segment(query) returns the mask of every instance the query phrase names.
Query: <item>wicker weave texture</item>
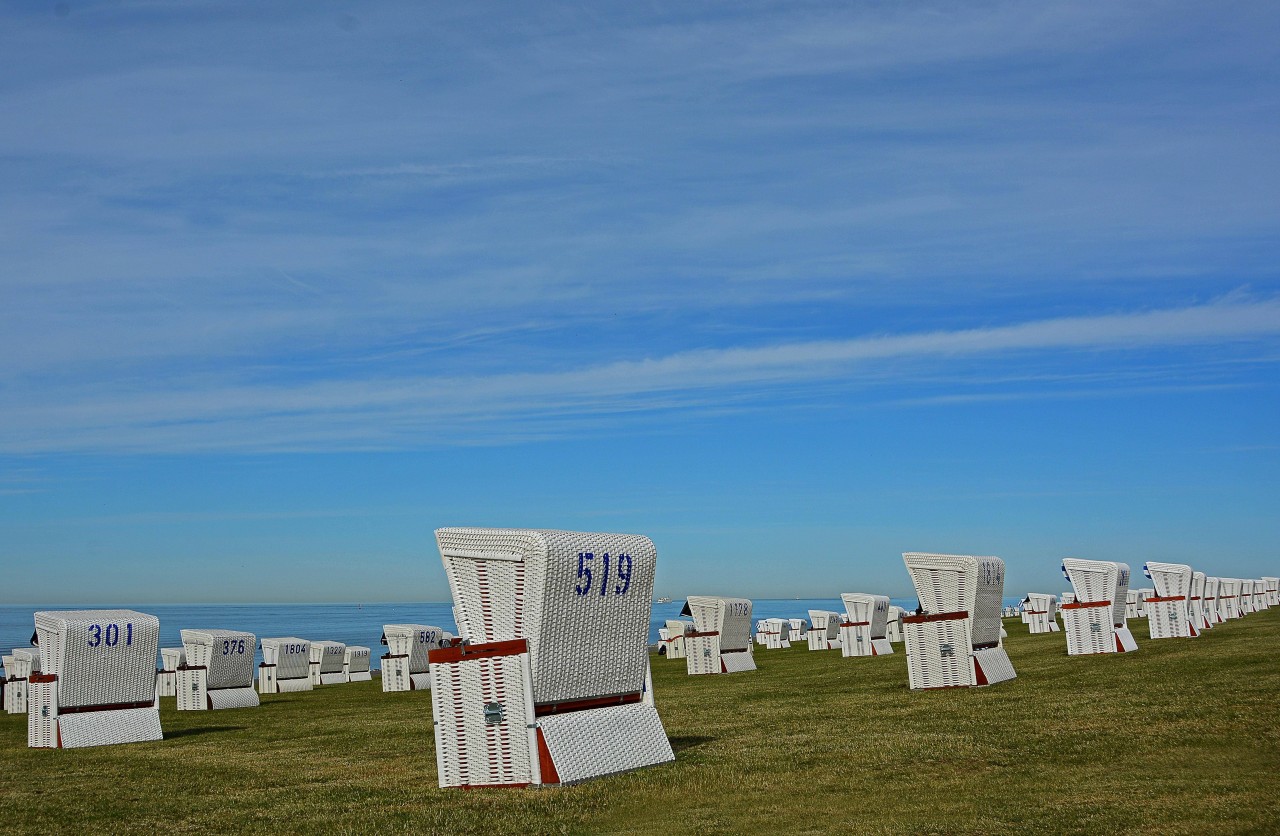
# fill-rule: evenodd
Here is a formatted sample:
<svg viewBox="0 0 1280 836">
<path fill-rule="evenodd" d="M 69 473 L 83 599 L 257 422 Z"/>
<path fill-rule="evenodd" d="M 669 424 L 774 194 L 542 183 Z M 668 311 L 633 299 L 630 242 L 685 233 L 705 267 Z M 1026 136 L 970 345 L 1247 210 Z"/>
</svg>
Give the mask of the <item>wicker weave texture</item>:
<svg viewBox="0 0 1280 836">
<path fill-rule="evenodd" d="M 930 689 L 950 687 L 965 687 L 974 685 L 969 618 L 904 624 L 909 680 L 910 689 Z"/>
<path fill-rule="evenodd" d="M 1191 636 L 1188 602 L 1184 600 L 1167 601 L 1155 600 L 1147 603 L 1149 632 L 1152 639 L 1185 638 Z"/>
<path fill-rule="evenodd" d="M 1221 617 L 1225 620 L 1235 619 L 1241 617 L 1239 598 L 1240 583 L 1237 579 L 1227 578 L 1219 578 L 1219 591 L 1218 600 Z"/>
<path fill-rule="evenodd" d="M 977 672 L 981 673 L 983 679 L 990 685 L 1016 678 L 1016 673 L 1004 647 L 994 647 L 973 651 L 973 662 Z"/>
<path fill-rule="evenodd" d="M 350 676 L 355 674 L 368 673 L 370 669 L 371 651 L 369 647 L 350 645 L 346 647 L 344 663 L 344 672 Z"/>
<path fill-rule="evenodd" d="M 690 596 L 686 601 L 696 632 L 718 632 L 720 636 L 720 647 L 722 652 L 733 652 L 751 649 L 752 603 L 749 599 L 712 596 Z"/>
<path fill-rule="evenodd" d="M 789 635 L 790 631 L 790 626 L 787 620 L 780 618 L 770 618 L 764 620 L 764 644 L 767 649 L 781 649 L 790 647 Z"/>
<path fill-rule="evenodd" d="M 33 748 L 56 748 L 58 743 L 57 685 L 56 681 L 30 683 L 29 688 L 24 688 L 24 698 L 29 698 L 31 710 L 28 714 L 28 747 Z"/>
<path fill-rule="evenodd" d="M 520 529 L 444 528 L 435 532 L 460 622 L 474 643 L 523 638 L 528 641 L 535 702 L 541 703 L 589 698 L 642 691 L 657 552 L 649 538 L 637 535 Z"/>
<path fill-rule="evenodd" d="M 1056 621 L 1057 601 L 1055 595 L 1043 593 L 1029 593 L 1027 597 L 1026 609 L 1024 611 L 1024 619 L 1028 626 L 1030 633 L 1035 634 L 1053 632 L 1056 627 Z"/>
<path fill-rule="evenodd" d="M 197 666 L 185 666 L 176 671 L 177 681 L 177 707 L 178 711 L 208 710 L 207 698 L 208 689 L 207 682 L 207 669 Z"/>
<path fill-rule="evenodd" d="M 414 624 L 384 624 L 383 634 L 387 641 L 388 654 L 392 656 L 408 656 L 408 673 L 425 673 L 428 668 L 428 657 L 429 651 L 440 647 L 448 632 L 437 626 Z"/>
<path fill-rule="evenodd" d="M 181 634 L 188 666 L 202 666 L 207 668 L 207 687 L 211 689 L 251 687 L 253 683 L 256 636 L 247 632 L 227 630 L 196 630 L 182 629 Z"/>
<path fill-rule="evenodd" d="M 722 672 L 721 655 L 718 634 L 697 633 L 686 637 L 686 656 L 687 674 L 696 675 L 718 674 Z"/>
<path fill-rule="evenodd" d="M 278 684 L 284 681 L 308 677 L 310 662 L 310 641 L 294 637 L 275 637 L 261 639 L 264 664 L 275 666 L 274 677 Z"/>
<path fill-rule="evenodd" d="M 1000 618 L 1005 569 L 1004 562 L 1000 558 L 920 553 L 904 553 L 903 557 L 925 613 L 968 612 L 970 617 L 972 642 L 976 645 L 995 644 L 1000 641 Z"/>
<path fill-rule="evenodd" d="M 1263 577 L 1265 592 L 1269 606 L 1280 606 L 1280 578 L 1276 577 Z"/>
<path fill-rule="evenodd" d="M 177 648 L 162 648 L 160 653 L 162 664 L 162 669 L 166 671 L 176 671 L 179 666 L 186 664 L 185 648 L 179 647 Z"/>
<path fill-rule="evenodd" d="M 155 668 L 158 651 L 159 623 L 157 617 L 129 610 L 81 610 L 77 611 L 43 611 L 34 613 L 35 624 L 43 657 L 44 672 L 58 676 L 58 700 L 61 708 L 153 702 L 155 695 Z"/>
<path fill-rule="evenodd" d="M 1157 596 L 1162 597 L 1173 597 L 1180 596 L 1189 598 L 1192 593 L 1193 571 L 1189 565 L 1149 561 L 1144 565 L 1144 574 L 1152 580 Z"/>
<path fill-rule="evenodd" d="M 685 659 L 687 651 L 685 635 L 693 629 L 692 622 L 668 619 L 665 623 L 665 629 L 668 637 L 663 641 L 666 648 L 666 659 Z"/>
<path fill-rule="evenodd" d="M 887 620 L 886 637 L 891 642 L 895 643 L 902 642 L 904 638 L 902 630 L 902 619 L 904 615 L 904 610 L 899 607 L 891 605 L 888 613 Z"/>
<path fill-rule="evenodd" d="M 1215 576 L 1206 576 L 1202 599 L 1206 620 L 1211 624 L 1223 623 L 1224 619 L 1219 598 L 1220 592 L 1220 579 Z"/>
<path fill-rule="evenodd" d="M 432 700 L 439 785 L 443 787 L 540 783 L 536 754 L 530 666 L 527 653 L 431 664 Z"/>
<path fill-rule="evenodd" d="M 733 673 L 753 671 L 757 669 L 752 652 L 748 649 L 743 651 L 736 651 L 722 652 L 720 656 L 721 663 L 724 673 Z"/>
<path fill-rule="evenodd" d="M 162 736 L 158 708 L 133 708 L 128 709 L 101 711 L 60 715 L 58 719 L 59 732 L 63 748 L 72 748 L 162 740 Z"/>
<path fill-rule="evenodd" d="M 156 673 L 156 693 L 157 697 L 172 697 L 176 696 L 176 689 L 177 677 L 175 671 L 162 670 Z"/>
<path fill-rule="evenodd" d="M 1128 565 L 1120 562 L 1090 560 L 1075 558 L 1065 558 L 1062 565 L 1063 574 L 1071 581 L 1074 588 L 1073 599 L 1070 603 L 1096 603 L 1104 601 L 1110 602 L 1112 624 L 1119 627 L 1125 624 L 1129 590 L 1130 572 Z"/>
<path fill-rule="evenodd" d="M 1191 593 L 1191 599 L 1189 603 L 1190 617 L 1196 628 L 1201 630 L 1211 628 L 1212 624 L 1206 612 L 1204 598 L 1205 594 L 1206 578 L 1205 573 L 1198 571 L 1193 571 Z"/>
<path fill-rule="evenodd" d="M 228 688 L 208 691 L 207 696 L 211 708 L 216 710 L 223 709 L 256 707 L 260 705 L 258 695 L 252 687 L 242 687 L 240 688 Z"/>
<path fill-rule="evenodd" d="M 879 655 L 882 651 L 877 649 L 874 640 L 886 638 L 889 600 L 886 596 L 879 596 L 862 593 L 841 593 L 841 599 L 846 611 L 848 624 L 840 627 L 840 637 L 842 656 L 847 657 Z"/>
<path fill-rule="evenodd" d="M 323 674 L 341 673 L 345 661 L 346 645 L 340 642 L 326 641 L 311 642 L 310 651 L 310 664 L 319 666 L 318 673 Z"/>
<path fill-rule="evenodd" d="M 1062 613 L 1069 655 L 1085 655 L 1117 652 L 1114 626 L 1110 607 L 1091 607 L 1087 608 L 1064 609 Z"/>
<path fill-rule="evenodd" d="M 631 770 L 674 760 L 673 752 L 657 712 L 652 705 L 641 703 L 607 707 L 541 718 L 538 723 L 561 784 L 572 784 L 583 780 Z"/>
</svg>

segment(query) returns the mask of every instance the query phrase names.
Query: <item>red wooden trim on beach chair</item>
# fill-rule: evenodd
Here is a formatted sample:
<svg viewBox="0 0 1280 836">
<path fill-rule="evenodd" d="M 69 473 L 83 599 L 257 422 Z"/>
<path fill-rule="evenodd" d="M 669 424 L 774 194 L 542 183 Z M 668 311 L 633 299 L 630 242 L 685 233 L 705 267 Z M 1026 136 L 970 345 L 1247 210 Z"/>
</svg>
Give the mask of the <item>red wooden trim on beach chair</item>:
<svg viewBox="0 0 1280 836">
<path fill-rule="evenodd" d="M 1059 608 L 1064 610 L 1073 609 L 1082 609 L 1091 608 L 1108 607 L 1112 605 L 1112 601 L 1100 601 L 1098 602 L 1077 602 L 1062 604 Z"/>
<path fill-rule="evenodd" d="M 960 620 L 970 617 L 968 611 L 958 611 L 956 612 L 941 613 L 918 615 L 904 616 L 902 620 L 904 624 L 914 624 L 941 621 Z"/>
<path fill-rule="evenodd" d="M 483 658 L 494 658 L 517 655 L 527 652 L 528 644 L 526 639 L 515 639 L 501 641 L 467 645 L 461 645 L 428 650 L 428 659 L 430 663 L 447 663 L 467 661 Z"/>
</svg>

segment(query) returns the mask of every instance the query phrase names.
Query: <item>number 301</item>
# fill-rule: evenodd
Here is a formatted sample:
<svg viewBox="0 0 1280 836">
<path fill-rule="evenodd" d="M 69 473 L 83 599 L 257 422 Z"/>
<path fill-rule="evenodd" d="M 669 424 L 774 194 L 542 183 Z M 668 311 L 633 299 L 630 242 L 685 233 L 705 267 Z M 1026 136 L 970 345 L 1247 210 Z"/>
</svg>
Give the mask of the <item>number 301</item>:
<svg viewBox="0 0 1280 836">
<path fill-rule="evenodd" d="M 114 647 L 120 642 L 120 626 L 116 624 L 101 625 L 93 624 L 88 626 L 88 646 L 95 648 L 101 646 Z M 132 646 L 132 624 L 128 622 L 125 626 L 125 646 Z"/>
</svg>

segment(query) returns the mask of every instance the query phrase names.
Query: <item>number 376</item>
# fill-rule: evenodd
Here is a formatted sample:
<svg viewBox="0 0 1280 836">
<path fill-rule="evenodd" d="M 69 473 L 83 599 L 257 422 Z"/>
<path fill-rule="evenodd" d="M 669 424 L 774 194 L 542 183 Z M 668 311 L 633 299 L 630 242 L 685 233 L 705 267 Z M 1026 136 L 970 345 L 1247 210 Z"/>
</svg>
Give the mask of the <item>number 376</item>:
<svg viewBox="0 0 1280 836">
<path fill-rule="evenodd" d="M 577 583 L 574 589 L 579 596 L 586 596 L 592 594 L 593 574 L 593 567 L 599 570 L 598 596 L 605 597 L 610 591 L 611 556 L 607 553 L 596 555 L 590 552 L 579 552 L 578 559 Z M 615 595 L 625 595 L 629 589 L 633 563 L 631 555 L 623 553 L 613 557 L 613 569 L 616 579 L 611 591 Z"/>
</svg>

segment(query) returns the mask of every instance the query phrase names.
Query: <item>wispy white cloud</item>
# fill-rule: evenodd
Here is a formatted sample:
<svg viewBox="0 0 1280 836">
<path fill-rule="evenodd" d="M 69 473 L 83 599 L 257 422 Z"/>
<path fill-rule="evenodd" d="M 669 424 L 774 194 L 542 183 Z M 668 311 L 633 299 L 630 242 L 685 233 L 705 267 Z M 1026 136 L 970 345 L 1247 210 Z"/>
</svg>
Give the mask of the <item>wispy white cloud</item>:
<svg viewBox="0 0 1280 836">
<path fill-rule="evenodd" d="M 988 327 L 688 351 L 582 367 L 482 374 L 396 376 L 267 383 L 210 379 L 197 389 L 179 380 L 106 387 L 78 387 L 5 400 L 3 449 L 11 453 L 65 450 L 134 450 L 416 448 L 442 443 L 481 443 L 554 437 L 618 421 L 631 422 L 695 416 L 716 410 L 751 408 L 782 393 L 794 402 L 821 401 L 832 386 L 868 388 L 879 401 L 902 401 L 901 388 L 977 362 L 1022 370 L 1064 362 L 1081 371 L 1090 371 L 1092 357 L 1108 353 L 1107 368 L 1125 367 L 1124 353 L 1167 352 L 1200 345 L 1224 349 L 1273 345 L 1280 334 L 1280 299 L 1230 299 L 1184 308 L 1049 319 Z M 1183 381 L 1147 380 L 1148 391 L 1192 390 L 1231 382 L 1192 379 L 1193 360 Z M 1029 397 L 1062 391 L 1049 387 L 980 394 L 984 397 Z M 1141 370 L 1129 372 L 1116 394 L 1141 391 Z M 890 385 L 894 394 L 874 394 Z"/>
</svg>

